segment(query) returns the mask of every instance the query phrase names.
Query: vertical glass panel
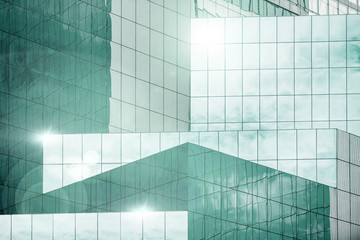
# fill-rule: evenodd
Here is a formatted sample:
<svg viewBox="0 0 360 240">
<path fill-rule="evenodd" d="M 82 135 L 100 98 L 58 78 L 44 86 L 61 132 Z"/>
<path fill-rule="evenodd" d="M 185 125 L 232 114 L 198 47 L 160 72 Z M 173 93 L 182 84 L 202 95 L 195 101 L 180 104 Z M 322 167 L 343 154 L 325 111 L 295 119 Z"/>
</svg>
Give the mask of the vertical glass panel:
<svg viewBox="0 0 360 240">
<path fill-rule="evenodd" d="M 276 26 L 277 26 L 275 17 L 268 17 L 266 18 L 260 18 L 260 42 L 276 42 L 276 35 L 277 31 Z"/>
<path fill-rule="evenodd" d="M 279 96 L 278 99 L 278 120 L 281 121 L 293 121 L 294 119 L 294 97 L 292 96 Z"/>
<path fill-rule="evenodd" d="M 258 137 L 259 151 L 258 149 L 259 155 L 259 160 L 264 160 L 277 159 L 277 138 L 276 131 L 259 131 Z"/>
<path fill-rule="evenodd" d="M 294 175 L 298 174 L 296 173 L 297 169 L 297 164 L 296 160 L 279 160 L 281 161 L 277 161 L 278 166 L 278 170 L 283 171 L 290 174 Z"/>
<path fill-rule="evenodd" d="M 142 239 L 142 213 L 140 212 L 122 212 L 121 215 L 121 223 L 120 227 L 121 231 L 121 239 Z"/>
<path fill-rule="evenodd" d="M 143 235 L 144 239 L 164 239 L 165 234 L 165 219 L 164 212 L 152 212 L 150 213 L 145 213 L 143 216 Z"/>
<path fill-rule="evenodd" d="M 65 186 L 78 181 L 82 180 L 82 164 L 64 164 L 63 167 L 63 186 Z"/>
<path fill-rule="evenodd" d="M 293 42 L 294 40 L 294 17 L 279 17 L 278 19 L 277 17 L 278 31 L 278 42 Z"/>
<path fill-rule="evenodd" d="M 348 93 L 360 93 L 360 80 L 359 82 L 360 76 L 360 68 L 348 68 L 347 71 L 347 78 L 348 82 L 347 85 Z"/>
<path fill-rule="evenodd" d="M 188 237 L 188 216 L 187 212 L 166 212 L 166 225 L 165 223 L 166 229 L 166 239 L 178 240 L 187 239 Z"/>
<path fill-rule="evenodd" d="M 210 97 L 208 101 L 209 101 L 209 122 L 224 122 L 225 108 L 224 98 L 222 97 Z"/>
<path fill-rule="evenodd" d="M 120 239 L 120 213 L 99 213 L 98 216 L 98 239 L 101 240 L 107 240 Z"/>
<path fill-rule="evenodd" d="M 354 94 L 352 95 L 348 95 L 348 120 L 359 120 L 360 118 L 360 94 Z"/>
<path fill-rule="evenodd" d="M 293 68 L 294 66 L 294 44 L 292 43 L 279 43 L 278 46 L 278 68 Z"/>
<path fill-rule="evenodd" d="M 278 94 L 293 94 L 294 92 L 294 70 L 278 70 Z"/>
<path fill-rule="evenodd" d="M 312 94 L 327 94 L 329 91 L 329 84 L 328 69 L 313 69 L 312 72 Z"/>
<path fill-rule="evenodd" d="M 208 23 L 207 34 L 208 39 L 208 43 L 224 43 L 225 27 L 225 19 L 219 18 L 209 18 L 207 19 Z"/>
<path fill-rule="evenodd" d="M 336 160 L 318 160 L 317 163 L 317 181 L 320 183 L 332 186 L 332 187 L 336 187 Z"/>
<path fill-rule="evenodd" d="M 24 240 L 31 239 L 31 215 L 12 215 L 12 240 Z"/>
<path fill-rule="evenodd" d="M 191 96 L 206 96 L 207 94 L 207 72 L 205 71 L 191 71 Z"/>
<path fill-rule="evenodd" d="M 194 44 L 206 44 L 208 40 L 207 37 L 207 19 L 192 19 L 191 22 L 191 43 Z"/>
<path fill-rule="evenodd" d="M 54 214 L 54 240 L 68 240 L 75 239 L 75 214 Z"/>
<path fill-rule="evenodd" d="M 298 17 L 294 18 L 295 20 L 295 41 L 299 42 L 302 41 L 310 41 L 311 39 L 311 17 L 305 16 L 301 16 L 303 17 Z"/>
<path fill-rule="evenodd" d="M 242 45 L 240 44 L 227 44 L 226 47 L 226 69 L 241 69 L 242 67 Z"/>
<path fill-rule="evenodd" d="M 161 151 L 174 147 L 179 145 L 179 133 L 161 133 Z"/>
<path fill-rule="evenodd" d="M 225 85 L 224 80 L 224 71 L 209 71 L 208 74 L 209 74 L 209 78 L 208 95 L 211 96 L 224 96 L 224 89 Z M 203 86 L 202 86 L 203 88 L 205 87 Z"/>
<path fill-rule="evenodd" d="M 120 163 L 121 161 L 121 135 L 119 134 L 102 134 L 102 162 L 105 163 Z"/>
<path fill-rule="evenodd" d="M 336 158 L 336 131 L 334 130 L 317 130 L 317 159 L 322 158 Z"/>
<path fill-rule="evenodd" d="M 62 186 L 62 165 L 44 165 L 43 168 L 43 190 L 44 192 L 48 192 L 55 189 L 63 187 Z"/>
<path fill-rule="evenodd" d="M 292 130 L 288 130 L 290 131 L 278 131 L 278 158 L 281 159 L 296 159 L 296 131 Z"/>
<path fill-rule="evenodd" d="M 11 239 L 10 235 L 11 225 L 11 215 L 1 215 L 0 218 L 0 238 L 3 239 Z"/>
<path fill-rule="evenodd" d="M 207 122 L 207 98 L 191 98 L 191 122 L 194 123 L 202 123 Z"/>
<path fill-rule="evenodd" d="M 218 150 L 219 146 L 218 145 L 218 132 L 200 132 L 200 144 L 201 146 L 215 150 Z"/>
<path fill-rule="evenodd" d="M 259 18 L 243 18 L 243 39 L 244 43 L 250 43 L 259 42 Z"/>
<path fill-rule="evenodd" d="M 313 43 L 312 46 L 312 66 L 313 68 L 320 67 L 328 67 L 328 43 Z"/>
<path fill-rule="evenodd" d="M 240 97 L 227 97 L 226 100 L 226 122 L 242 122 L 242 98 Z"/>
<path fill-rule="evenodd" d="M 259 98 L 257 97 L 244 97 L 243 100 L 243 121 L 246 122 L 258 122 L 259 118 Z"/>
<path fill-rule="evenodd" d="M 345 67 L 346 65 L 346 43 L 344 42 L 330 42 L 330 67 Z"/>
<path fill-rule="evenodd" d="M 360 16 L 356 15 L 350 15 L 348 16 L 347 17 L 347 40 L 360 40 L 360 27 L 359 29 L 360 23 Z"/>
<path fill-rule="evenodd" d="M 337 41 L 346 40 L 346 16 L 336 15 L 332 16 L 329 16 L 330 26 L 330 41 Z"/>
<path fill-rule="evenodd" d="M 225 46 L 221 44 L 217 44 L 219 45 L 209 45 L 208 48 L 208 69 L 211 70 L 220 70 L 224 69 L 224 65 L 225 61 L 224 60 L 224 52 Z"/>
<path fill-rule="evenodd" d="M 239 158 L 245 159 L 248 160 L 257 160 L 257 132 L 255 131 L 240 131 L 239 134 Z"/>
<path fill-rule="evenodd" d="M 298 161 L 298 176 L 315 181 L 316 181 L 316 160 L 302 160 Z"/>
<path fill-rule="evenodd" d="M 52 224 L 53 219 L 52 215 L 46 214 L 34 214 L 33 217 L 33 239 L 52 239 L 52 231 L 53 233 Z"/>
<path fill-rule="evenodd" d="M 255 70 L 244 70 L 243 73 L 243 95 L 259 95 L 259 71 Z"/>
<path fill-rule="evenodd" d="M 311 159 L 311 158 L 315 159 L 316 157 L 316 131 L 314 130 L 298 130 L 297 133 L 297 140 L 298 158 L 301 159 Z"/>
<path fill-rule="evenodd" d="M 76 239 L 81 240 L 92 240 L 92 239 L 96 240 L 97 238 L 97 214 L 95 213 L 86 213 L 82 214 L 76 214 Z"/>
<path fill-rule="evenodd" d="M 82 147 L 82 135 L 78 134 L 76 134 L 71 135 L 64 135 L 63 138 L 64 147 L 63 151 L 64 157 L 63 162 L 66 163 L 81 163 Z"/>
<path fill-rule="evenodd" d="M 330 71 L 330 93 L 346 93 L 346 69 L 344 68 L 331 68 Z M 349 76 L 349 80 L 351 77 L 352 76 Z"/>
<path fill-rule="evenodd" d="M 311 96 L 295 96 L 295 121 L 311 121 Z"/>
<path fill-rule="evenodd" d="M 295 46 L 295 68 L 310 68 L 311 66 L 311 44 L 309 43 L 296 43 Z"/>
<path fill-rule="evenodd" d="M 238 96 L 242 95 L 242 71 L 226 71 L 226 95 L 229 96 Z"/>
<path fill-rule="evenodd" d="M 276 75 L 276 71 L 274 70 L 261 70 L 260 73 L 260 94 L 262 95 L 266 94 L 267 95 L 274 95 L 278 92 L 276 90 L 277 86 Z"/>
<path fill-rule="evenodd" d="M 329 22 L 328 16 L 312 16 L 312 40 L 315 41 L 328 41 L 328 37 L 329 35 L 328 30 Z"/>
<path fill-rule="evenodd" d="M 238 141 L 237 132 L 220 132 L 219 135 L 219 150 L 220 152 L 235 156 L 238 156 L 238 146 L 237 139 Z"/>
<path fill-rule="evenodd" d="M 83 140 L 83 163 L 101 163 L 101 134 L 85 134 Z"/>
<path fill-rule="evenodd" d="M 226 18 L 226 41 L 228 43 L 241 43 L 242 41 L 242 18 Z"/>
<path fill-rule="evenodd" d="M 199 137 L 198 132 L 180 132 L 180 144 L 186 143 L 187 142 L 199 145 Z"/>
<path fill-rule="evenodd" d="M 206 70 L 207 68 L 207 46 L 199 45 L 192 45 L 191 48 L 191 69 L 194 70 Z"/>
<path fill-rule="evenodd" d="M 261 96 L 260 99 L 260 121 L 276 121 L 276 97 L 274 96 Z"/>
<path fill-rule="evenodd" d="M 295 72 L 295 93 L 298 94 L 310 94 L 311 92 L 311 70 L 309 69 L 296 69 Z"/>
<path fill-rule="evenodd" d="M 243 47 L 243 68 L 246 69 L 258 69 L 259 67 L 259 45 L 257 44 L 244 44 Z"/>
<path fill-rule="evenodd" d="M 346 120 L 346 96 L 344 95 L 330 95 L 330 120 Z"/>
<path fill-rule="evenodd" d="M 328 95 L 314 95 L 312 101 L 313 99 L 313 120 L 329 120 L 329 99 Z"/>
<path fill-rule="evenodd" d="M 160 137 L 159 133 L 142 133 L 141 136 L 141 158 L 146 157 L 159 152 L 160 150 Z"/>
<path fill-rule="evenodd" d="M 347 45 L 347 66 L 350 67 L 360 67 L 360 41 L 355 41 L 353 42 L 348 42 Z"/>
<path fill-rule="evenodd" d="M 122 162 L 131 162 L 140 158 L 140 134 L 137 134 L 133 133 L 131 134 L 122 134 Z"/>
<path fill-rule="evenodd" d="M 276 68 L 276 45 L 274 44 L 260 44 L 260 68 L 263 69 L 272 69 Z"/>
<path fill-rule="evenodd" d="M 43 138 L 43 164 L 57 164 L 55 163 L 61 164 L 62 162 L 62 135 L 45 135 Z"/>
</svg>

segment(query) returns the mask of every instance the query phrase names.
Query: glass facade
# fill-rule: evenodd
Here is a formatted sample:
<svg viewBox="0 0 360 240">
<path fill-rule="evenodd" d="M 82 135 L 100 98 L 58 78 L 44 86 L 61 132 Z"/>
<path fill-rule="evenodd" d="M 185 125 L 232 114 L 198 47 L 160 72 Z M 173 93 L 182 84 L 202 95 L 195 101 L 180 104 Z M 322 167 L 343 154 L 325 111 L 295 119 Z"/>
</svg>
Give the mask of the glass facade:
<svg viewBox="0 0 360 240">
<path fill-rule="evenodd" d="M 83 0 L 0 0 L 0 239 L 142 239 L 303 239 L 307 238 L 360 239 L 360 107 L 360 36 L 358 16 L 336 14 L 358 14 L 359 0 L 289 0 Z"/>
</svg>

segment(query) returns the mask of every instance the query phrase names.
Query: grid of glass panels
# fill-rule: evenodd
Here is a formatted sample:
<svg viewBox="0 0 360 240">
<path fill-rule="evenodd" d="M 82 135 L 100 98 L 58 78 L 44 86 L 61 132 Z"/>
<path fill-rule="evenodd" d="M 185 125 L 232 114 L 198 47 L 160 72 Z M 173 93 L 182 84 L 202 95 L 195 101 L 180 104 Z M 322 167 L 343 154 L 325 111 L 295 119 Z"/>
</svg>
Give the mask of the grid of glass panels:
<svg viewBox="0 0 360 240">
<path fill-rule="evenodd" d="M 71 135 L 49 135 L 44 142 L 43 192 L 51 191 L 109 170 L 188 142 L 192 143 L 244 159 L 256 162 L 263 165 L 325 184 L 336 187 L 336 157 L 337 131 L 333 129 L 325 129 L 323 130 L 275 130 L 253 131 L 227 131 L 156 133 L 101 134 Z"/>
<path fill-rule="evenodd" d="M 192 131 L 224 130 L 281 129 L 337 128 L 352 133 L 360 135 L 360 86 L 359 82 L 360 70 L 359 50 L 360 42 L 360 16 L 356 15 L 338 16 L 281 17 L 209 19 L 192 19 L 191 127 Z"/>
<path fill-rule="evenodd" d="M 166 239 L 181 240 L 188 239 L 188 212 L 140 212 L 96 213 L 90 213 L 48 214 L 15 215 L 0 215 L 0 238 L 3 240 L 29 240 L 33 239 L 40 240 L 46 240 L 50 239 L 57 240 L 71 239 L 76 240 L 89 240 L 142 239 Z"/>
</svg>

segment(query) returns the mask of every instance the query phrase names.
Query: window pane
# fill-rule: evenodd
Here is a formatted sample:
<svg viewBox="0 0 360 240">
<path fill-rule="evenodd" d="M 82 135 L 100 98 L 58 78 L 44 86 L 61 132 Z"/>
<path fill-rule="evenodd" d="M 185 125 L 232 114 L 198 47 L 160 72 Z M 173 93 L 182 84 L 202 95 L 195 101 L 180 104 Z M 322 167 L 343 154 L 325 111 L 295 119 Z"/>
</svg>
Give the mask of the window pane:
<svg viewBox="0 0 360 240">
<path fill-rule="evenodd" d="M 74 135 L 65 135 L 63 136 L 64 146 L 64 150 L 63 148 L 64 154 L 64 160 L 63 158 L 64 163 L 81 163 L 81 158 L 82 158 L 81 154 L 82 150 L 82 135 L 78 134 Z"/>
<path fill-rule="evenodd" d="M 52 239 L 52 215 L 42 214 L 34 214 L 33 217 L 33 239 L 40 239 L 38 240 L 45 239 Z"/>
<path fill-rule="evenodd" d="M 207 98 L 192 98 L 191 101 L 191 122 L 194 123 L 202 123 L 207 122 Z"/>
<path fill-rule="evenodd" d="M 178 240 L 187 239 L 188 237 L 188 219 L 187 212 L 167 212 L 166 215 L 166 225 L 165 223 L 166 229 L 166 237 L 167 239 Z"/>
<path fill-rule="evenodd" d="M 205 71 L 191 71 L 191 96 L 206 96 L 207 94 L 207 72 Z"/>
<path fill-rule="evenodd" d="M 12 239 L 15 240 L 22 240 L 31 239 L 31 215 L 12 215 Z"/>
<path fill-rule="evenodd" d="M 87 213 L 83 214 L 76 214 L 76 239 L 81 240 L 96 240 L 97 238 L 97 214 L 95 213 Z"/>
<path fill-rule="evenodd" d="M 98 226 L 99 230 L 98 235 L 99 233 L 99 239 L 104 240 L 120 239 L 120 213 L 99 213 L 98 216 Z"/>
<path fill-rule="evenodd" d="M 44 145 L 43 162 L 45 164 L 54 164 L 56 163 L 61 164 L 62 162 L 62 135 L 46 135 L 44 138 L 43 147 Z"/>
<path fill-rule="evenodd" d="M 257 160 L 257 132 L 255 131 L 242 131 L 244 132 L 239 132 L 239 158 L 240 158 L 248 160 Z"/>
<path fill-rule="evenodd" d="M 224 96 L 224 89 L 225 85 L 224 80 L 224 71 L 210 71 L 208 72 L 209 76 L 209 81 L 208 92 L 209 96 Z"/>
<path fill-rule="evenodd" d="M 278 131 L 278 158 L 281 159 L 296 159 L 296 131 Z"/>
<path fill-rule="evenodd" d="M 144 239 L 164 239 L 165 223 L 165 221 L 164 212 L 152 212 L 150 213 L 145 213 L 143 217 L 143 229 Z"/>
<path fill-rule="evenodd" d="M 260 97 L 260 121 L 276 121 L 276 97 L 274 96 L 263 96 L 265 97 Z"/>
<path fill-rule="evenodd" d="M 311 159 L 311 158 L 315 159 L 316 157 L 316 131 L 314 130 L 301 130 L 297 132 L 297 138 L 298 158 L 301 159 Z"/>
<path fill-rule="evenodd" d="M 229 96 L 238 96 L 242 95 L 242 71 L 226 71 L 226 95 Z"/>
<path fill-rule="evenodd" d="M 83 140 L 83 163 L 101 163 L 101 134 L 86 134 Z"/>
<path fill-rule="evenodd" d="M 242 67 L 242 45 L 240 44 L 227 44 L 226 47 L 226 69 L 241 69 Z"/>
<path fill-rule="evenodd" d="M 226 122 L 241 122 L 242 120 L 242 98 L 240 97 L 227 97 L 226 100 Z"/>
<path fill-rule="evenodd" d="M 140 158 L 140 134 L 136 134 L 132 133 L 133 134 L 122 134 L 122 162 L 131 162 Z"/>
<path fill-rule="evenodd" d="M 122 212 L 121 215 L 121 226 L 120 224 L 121 232 L 121 239 L 142 239 L 142 218 L 141 213 L 127 212 Z"/>
<path fill-rule="evenodd" d="M 315 41 L 328 41 L 328 27 L 329 23 L 328 20 L 328 16 L 312 16 L 312 40 Z"/>
<path fill-rule="evenodd" d="M 103 134 L 102 137 L 102 162 L 105 163 L 120 163 L 121 161 L 121 135 L 119 134 Z"/>
<path fill-rule="evenodd" d="M 263 42 L 276 42 L 276 32 L 277 34 L 276 27 L 276 18 L 274 17 L 269 17 L 265 18 L 260 18 L 260 41 Z"/>
<path fill-rule="evenodd" d="M 259 71 L 255 70 L 244 70 L 243 73 L 243 95 L 259 95 Z"/>
<path fill-rule="evenodd" d="M 278 25 L 278 42 L 293 42 L 294 40 L 294 17 L 279 17 L 278 19 L 277 17 Z"/>
<path fill-rule="evenodd" d="M 223 122 L 224 120 L 225 109 L 224 102 L 224 98 L 220 97 L 210 97 L 209 100 L 209 122 Z"/>
<path fill-rule="evenodd" d="M 243 40 L 245 43 L 248 42 L 252 43 L 257 42 L 259 42 L 259 18 L 243 18 Z"/>
<path fill-rule="evenodd" d="M 273 159 L 277 159 L 277 146 L 276 131 L 260 131 L 258 136 L 259 146 L 259 159 L 265 159 L 263 160 Z"/>
</svg>

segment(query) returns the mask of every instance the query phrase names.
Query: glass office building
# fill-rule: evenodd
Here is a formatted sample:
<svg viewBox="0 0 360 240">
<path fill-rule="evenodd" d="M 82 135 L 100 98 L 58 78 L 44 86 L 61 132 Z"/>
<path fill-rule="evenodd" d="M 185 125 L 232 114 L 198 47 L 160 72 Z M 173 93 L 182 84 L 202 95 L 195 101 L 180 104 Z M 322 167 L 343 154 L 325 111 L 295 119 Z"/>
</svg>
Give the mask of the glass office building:
<svg viewBox="0 0 360 240">
<path fill-rule="evenodd" d="M 187 239 L 294 239 L 316 238 L 325 239 L 358 239 L 360 235 L 360 43 L 360 16 L 336 14 L 358 14 L 359 1 L 195 0 L 43 0 L 0 0 L 0 239 Z"/>
</svg>

